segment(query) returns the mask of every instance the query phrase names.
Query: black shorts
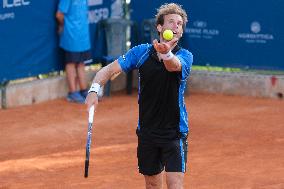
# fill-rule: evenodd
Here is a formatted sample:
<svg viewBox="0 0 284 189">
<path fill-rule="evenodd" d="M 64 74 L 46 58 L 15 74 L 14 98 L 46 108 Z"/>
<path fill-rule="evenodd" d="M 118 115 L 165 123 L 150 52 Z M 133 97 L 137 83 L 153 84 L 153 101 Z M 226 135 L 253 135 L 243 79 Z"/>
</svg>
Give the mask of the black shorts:
<svg viewBox="0 0 284 189">
<path fill-rule="evenodd" d="M 65 64 L 71 63 L 75 63 L 77 64 L 82 63 L 87 64 L 92 62 L 92 56 L 90 51 L 89 50 L 81 52 L 76 52 L 66 51 L 65 49 Z"/>
<path fill-rule="evenodd" d="M 173 141 L 158 143 L 147 140 L 142 140 L 138 138 L 138 144 L 137 153 L 139 173 L 150 176 L 155 175 L 161 173 L 165 169 L 166 172 L 185 172 L 186 170 L 187 155 L 188 147 L 187 138 L 172 140 Z"/>
</svg>

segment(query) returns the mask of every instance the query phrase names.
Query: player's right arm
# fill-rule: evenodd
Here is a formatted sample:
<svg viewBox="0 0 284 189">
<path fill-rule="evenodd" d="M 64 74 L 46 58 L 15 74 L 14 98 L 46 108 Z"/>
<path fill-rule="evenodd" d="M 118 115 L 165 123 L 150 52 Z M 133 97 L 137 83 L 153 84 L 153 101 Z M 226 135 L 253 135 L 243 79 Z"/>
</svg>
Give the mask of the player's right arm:
<svg viewBox="0 0 284 189">
<path fill-rule="evenodd" d="M 95 108 L 95 110 L 98 103 L 98 97 L 96 93 L 97 92 L 90 92 L 91 91 L 97 91 L 98 93 L 98 88 L 106 84 L 107 81 L 112 78 L 117 76 L 118 74 L 122 72 L 122 71 L 126 73 L 131 70 L 136 69 L 138 68 L 140 64 L 139 63 L 148 53 L 150 51 L 151 45 L 147 44 L 144 44 L 134 47 L 128 51 L 125 55 L 121 56 L 116 60 L 110 64 L 102 68 L 96 75 L 93 81 L 93 83 L 90 90 L 86 100 L 88 111 L 93 104 Z"/>
<path fill-rule="evenodd" d="M 115 61 L 102 68 L 100 71 L 98 71 L 94 79 L 93 80 L 93 84 L 95 83 L 99 85 L 100 86 L 104 86 L 108 80 L 112 78 L 114 76 L 116 76 L 122 72 L 121 66 L 119 64 L 117 60 L 115 60 Z M 98 103 L 98 96 L 96 92 L 89 92 L 89 93 L 86 98 L 87 110 L 88 108 L 88 111 L 93 104 L 95 108 L 95 110 Z"/>
</svg>

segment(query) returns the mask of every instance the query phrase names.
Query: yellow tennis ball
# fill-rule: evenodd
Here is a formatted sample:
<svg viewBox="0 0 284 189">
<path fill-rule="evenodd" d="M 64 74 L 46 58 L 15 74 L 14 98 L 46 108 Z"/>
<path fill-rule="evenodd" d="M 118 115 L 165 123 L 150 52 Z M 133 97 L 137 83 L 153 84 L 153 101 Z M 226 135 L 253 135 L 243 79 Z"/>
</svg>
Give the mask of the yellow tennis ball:
<svg viewBox="0 0 284 189">
<path fill-rule="evenodd" d="M 163 34 L 163 38 L 168 41 L 172 40 L 173 38 L 173 32 L 170 30 L 168 29 L 164 31 Z"/>
</svg>

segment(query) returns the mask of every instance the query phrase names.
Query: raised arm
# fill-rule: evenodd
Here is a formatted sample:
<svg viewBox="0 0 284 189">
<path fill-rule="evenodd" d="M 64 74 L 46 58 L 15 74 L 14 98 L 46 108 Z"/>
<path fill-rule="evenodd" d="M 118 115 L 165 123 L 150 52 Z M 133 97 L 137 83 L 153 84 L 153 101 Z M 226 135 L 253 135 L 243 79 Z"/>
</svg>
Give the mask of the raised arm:
<svg viewBox="0 0 284 189">
<path fill-rule="evenodd" d="M 158 53 L 158 56 L 162 59 L 166 69 L 171 72 L 176 71 L 181 71 L 181 67 L 182 68 L 180 60 L 171 52 L 171 49 L 173 49 L 174 45 L 175 47 L 178 41 L 178 38 L 174 38 L 174 39 L 168 42 L 162 42 L 160 43 L 156 40 L 153 41 L 154 48 L 155 48 Z"/>
<path fill-rule="evenodd" d="M 97 73 L 93 81 L 92 85 L 86 98 L 87 109 L 89 110 L 89 109 L 93 104 L 95 108 L 96 109 L 98 102 L 98 97 L 97 93 L 101 86 L 105 85 L 107 81 L 118 74 L 122 72 L 122 70 L 117 60 L 115 60 L 115 61 L 108 65 L 104 67 L 99 71 Z"/>
</svg>

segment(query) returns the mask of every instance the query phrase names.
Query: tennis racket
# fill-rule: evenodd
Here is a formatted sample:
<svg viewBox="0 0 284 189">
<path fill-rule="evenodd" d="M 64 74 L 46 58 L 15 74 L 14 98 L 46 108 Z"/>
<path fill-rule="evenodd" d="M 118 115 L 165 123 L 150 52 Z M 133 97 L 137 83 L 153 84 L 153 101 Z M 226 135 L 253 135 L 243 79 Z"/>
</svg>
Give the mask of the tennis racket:
<svg viewBox="0 0 284 189">
<path fill-rule="evenodd" d="M 89 163 L 90 151 L 91 144 L 92 130 L 94 114 L 94 106 L 91 106 L 90 110 L 89 108 L 88 124 L 88 132 L 87 136 L 86 151 L 85 168 L 85 172 L 84 177 L 87 178 L 88 176 Z"/>
</svg>

